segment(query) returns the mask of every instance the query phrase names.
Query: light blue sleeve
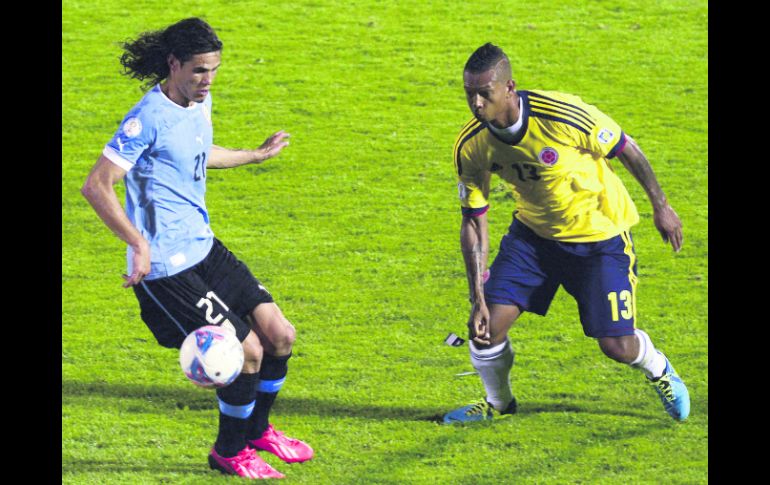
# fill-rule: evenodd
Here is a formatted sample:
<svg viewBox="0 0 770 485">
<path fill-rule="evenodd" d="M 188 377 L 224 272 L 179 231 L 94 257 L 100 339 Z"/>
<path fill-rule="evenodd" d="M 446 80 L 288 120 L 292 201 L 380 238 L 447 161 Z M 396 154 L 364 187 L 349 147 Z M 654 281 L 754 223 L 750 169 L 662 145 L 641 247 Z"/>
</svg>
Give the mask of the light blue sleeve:
<svg viewBox="0 0 770 485">
<path fill-rule="evenodd" d="M 157 129 L 152 117 L 148 115 L 148 111 L 140 106 L 133 109 L 126 115 L 114 136 L 106 145 L 103 154 L 109 159 L 127 171 L 132 168 L 147 149 L 152 146 L 156 139 Z"/>
</svg>

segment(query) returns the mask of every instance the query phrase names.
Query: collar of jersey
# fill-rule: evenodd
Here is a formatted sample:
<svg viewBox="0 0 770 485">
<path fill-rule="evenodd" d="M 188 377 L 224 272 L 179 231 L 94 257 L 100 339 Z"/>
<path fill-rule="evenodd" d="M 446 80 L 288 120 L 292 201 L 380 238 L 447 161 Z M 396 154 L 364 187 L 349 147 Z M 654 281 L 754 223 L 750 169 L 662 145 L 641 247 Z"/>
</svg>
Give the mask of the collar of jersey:
<svg viewBox="0 0 770 485">
<path fill-rule="evenodd" d="M 518 144 L 522 140 L 526 133 L 528 128 L 529 110 L 530 112 L 528 96 L 528 91 L 516 91 L 522 100 L 522 111 L 523 113 L 522 126 L 514 139 L 510 142 L 507 141 L 501 138 L 491 129 L 489 129 L 489 123 L 484 122 L 484 126 L 488 128 L 488 132 L 498 140 L 507 145 L 514 146 Z"/>
<path fill-rule="evenodd" d="M 157 83 L 154 89 L 161 95 L 162 99 L 175 106 L 176 108 L 189 111 L 197 108 L 200 103 L 194 102 L 192 106 L 185 107 L 181 106 L 173 101 L 165 95 L 160 86 L 160 83 Z"/>
</svg>

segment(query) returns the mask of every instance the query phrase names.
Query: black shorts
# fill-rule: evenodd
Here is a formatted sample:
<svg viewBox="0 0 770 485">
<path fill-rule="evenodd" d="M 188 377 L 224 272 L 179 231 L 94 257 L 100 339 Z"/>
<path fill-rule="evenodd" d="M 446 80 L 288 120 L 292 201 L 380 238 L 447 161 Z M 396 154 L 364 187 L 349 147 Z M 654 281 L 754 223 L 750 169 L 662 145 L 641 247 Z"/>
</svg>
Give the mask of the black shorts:
<svg viewBox="0 0 770 485">
<path fill-rule="evenodd" d="M 214 238 L 214 244 L 208 255 L 198 264 L 173 276 L 143 281 L 133 287 L 140 306 L 142 319 L 151 331 L 160 345 L 171 348 L 179 348 L 188 333 L 204 325 L 232 325 L 238 338 L 242 342 L 247 336 L 251 328 L 246 317 L 259 304 L 274 301 L 271 295 L 252 274 L 248 268 L 218 240 Z"/>
</svg>

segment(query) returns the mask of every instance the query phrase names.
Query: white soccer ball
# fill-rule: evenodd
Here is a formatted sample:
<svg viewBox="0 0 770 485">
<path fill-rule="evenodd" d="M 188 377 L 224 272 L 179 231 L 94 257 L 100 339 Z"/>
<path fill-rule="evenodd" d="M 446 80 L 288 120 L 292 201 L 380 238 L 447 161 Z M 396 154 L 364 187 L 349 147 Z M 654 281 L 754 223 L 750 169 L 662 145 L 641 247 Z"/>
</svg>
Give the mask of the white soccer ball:
<svg viewBox="0 0 770 485">
<path fill-rule="evenodd" d="M 194 384 L 205 388 L 224 387 L 233 382 L 241 372 L 244 361 L 244 355 L 242 345 L 233 332 L 218 326 L 208 325 L 199 328 L 187 335 L 180 349 L 179 362 L 184 373 Z"/>
</svg>

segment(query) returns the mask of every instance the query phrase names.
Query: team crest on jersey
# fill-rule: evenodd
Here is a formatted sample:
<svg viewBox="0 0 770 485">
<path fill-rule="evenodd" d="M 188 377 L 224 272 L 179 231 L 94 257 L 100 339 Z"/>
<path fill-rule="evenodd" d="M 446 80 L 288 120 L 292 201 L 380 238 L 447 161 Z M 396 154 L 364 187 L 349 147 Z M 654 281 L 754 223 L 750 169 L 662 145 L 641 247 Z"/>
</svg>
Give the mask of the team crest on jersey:
<svg viewBox="0 0 770 485">
<path fill-rule="evenodd" d="M 608 129 L 605 128 L 600 131 L 597 135 L 597 139 L 598 139 L 600 143 L 607 144 L 611 142 L 614 138 L 614 133 Z"/>
<path fill-rule="evenodd" d="M 539 152 L 538 158 L 542 163 L 549 166 L 553 166 L 558 160 L 559 156 L 558 152 L 553 148 L 549 147 L 545 147 Z"/>
<path fill-rule="evenodd" d="M 208 108 L 206 104 L 202 104 L 202 111 L 208 123 L 211 124 L 211 116 Z"/>
<path fill-rule="evenodd" d="M 141 133 L 142 129 L 142 124 L 140 120 L 135 117 L 127 119 L 122 128 L 123 133 L 128 137 L 134 137 Z"/>
<path fill-rule="evenodd" d="M 458 187 L 459 197 L 462 200 L 466 200 L 467 198 L 468 193 L 466 185 L 464 183 L 460 182 L 457 187 Z"/>
</svg>

